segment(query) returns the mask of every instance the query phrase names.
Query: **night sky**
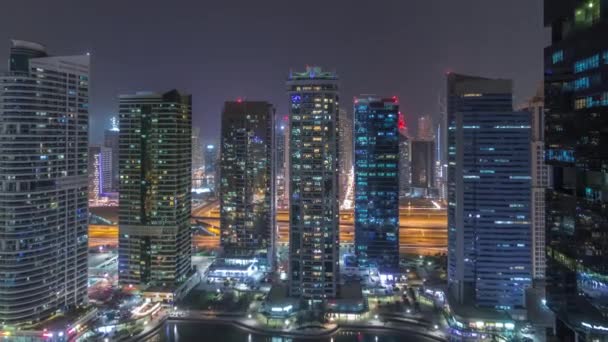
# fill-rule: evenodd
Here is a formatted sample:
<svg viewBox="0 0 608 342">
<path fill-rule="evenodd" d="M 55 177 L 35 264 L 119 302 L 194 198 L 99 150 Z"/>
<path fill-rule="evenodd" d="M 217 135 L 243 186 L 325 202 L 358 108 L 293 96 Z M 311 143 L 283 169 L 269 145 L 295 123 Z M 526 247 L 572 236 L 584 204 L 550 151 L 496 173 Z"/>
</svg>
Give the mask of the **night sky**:
<svg viewBox="0 0 608 342">
<path fill-rule="evenodd" d="M 20 0 L 2 2 L 0 13 L 0 60 L 6 62 L 10 38 L 36 41 L 46 45 L 49 53 L 59 55 L 92 52 L 91 119 L 91 142 L 100 142 L 109 117 L 117 111 L 118 94 L 146 90 L 163 91 L 176 88 L 193 94 L 194 124 L 200 127 L 202 140 L 211 143 L 219 139 L 220 112 L 224 101 L 239 98 L 271 101 L 281 114 L 287 111 L 285 80 L 290 69 L 301 70 L 307 65 L 319 65 L 338 72 L 341 80 L 341 105 L 350 110 L 353 96 L 360 94 L 398 95 L 410 129 L 415 127 L 415 119 L 422 114 L 436 115 L 438 95 L 445 90 L 445 72 L 450 71 L 493 77 L 512 78 L 515 82 L 515 103 L 520 102 L 533 95 L 542 78 L 542 52 L 549 39 L 542 25 L 542 0 L 536 0 L 280 0 L 217 0 L 213 1 L 157 0 Z"/>
</svg>

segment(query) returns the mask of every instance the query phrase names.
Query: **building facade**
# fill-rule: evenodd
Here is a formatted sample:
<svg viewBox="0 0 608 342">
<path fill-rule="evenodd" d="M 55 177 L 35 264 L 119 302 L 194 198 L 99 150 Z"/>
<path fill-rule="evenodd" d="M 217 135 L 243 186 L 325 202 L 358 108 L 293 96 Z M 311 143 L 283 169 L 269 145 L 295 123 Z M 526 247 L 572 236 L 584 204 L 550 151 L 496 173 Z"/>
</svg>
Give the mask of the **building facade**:
<svg viewBox="0 0 608 342">
<path fill-rule="evenodd" d="M 398 121 L 399 107 L 397 98 L 357 97 L 354 104 L 355 134 L 355 230 L 355 250 L 360 267 L 369 270 L 369 273 L 378 273 L 382 280 L 392 280 L 399 272 L 399 152 L 400 135 L 398 131 Z"/>
<path fill-rule="evenodd" d="M 430 141 L 434 140 L 434 134 L 433 121 L 430 115 L 425 115 L 418 118 L 418 132 L 417 139 L 420 140 Z"/>
<path fill-rule="evenodd" d="M 118 118 L 112 116 L 111 121 L 111 128 L 104 131 L 104 147 L 109 148 L 112 155 L 111 159 L 112 171 L 111 187 L 112 191 L 117 191 L 119 186 L 119 125 Z"/>
<path fill-rule="evenodd" d="M 416 189 L 416 193 L 422 196 L 429 196 L 435 187 L 435 154 L 434 141 L 430 140 L 410 140 L 410 155 L 411 161 L 410 165 L 411 171 L 411 187 Z"/>
<path fill-rule="evenodd" d="M 286 115 L 276 119 L 275 134 L 275 159 L 276 199 L 278 208 L 287 208 L 289 203 L 288 198 L 288 189 L 287 185 L 288 181 L 288 149 L 289 137 L 288 133 L 289 129 L 289 116 Z"/>
<path fill-rule="evenodd" d="M 531 225 L 530 218 L 531 179 L 530 160 L 530 115 L 526 112 L 512 112 L 512 81 L 500 80 L 453 74 L 448 74 L 448 81 L 448 229 L 448 278 L 450 294 L 459 303 L 471 301 L 474 306 L 514 312 L 525 307 L 524 291 L 531 285 L 532 271 Z"/>
<path fill-rule="evenodd" d="M 218 148 L 214 144 L 209 144 L 205 146 L 204 164 L 206 185 L 213 191 L 217 190 L 216 189 L 216 183 L 219 178 L 218 171 Z"/>
<path fill-rule="evenodd" d="M 531 139 L 530 143 L 531 159 L 532 192 L 531 205 L 532 240 L 533 250 L 533 279 L 542 284 L 545 277 L 546 261 L 546 251 L 545 247 L 546 239 L 545 214 L 546 208 L 545 204 L 546 192 L 548 185 L 548 169 L 545 162 L 544 121 L 544 101 L 543 88 L 540 88 L 536 95 L 529 100 L 520 110 L 528 112 L 531 116 Z"/>
<path fill-rule="evenodd" d="M 44 46 L 32 42 L 11 40 L 9 70 L 0 76 L 0 254 L 0 323 L 8 325 L 30 324 L 49 317 L 58 311 L 66 311 L 87 304 L 87 267 L 88 235 L 87 178 L 89 79 L 89 56 L 48 56 Z"/>
<path fill-rule="evenodd" d="M 235 101 L 225 103 L 222 115 L 221 133 L 220 188 L 220 215 L 221 247 L 226 258 L 253 259 L 266 260 L 270 266 L 274 257 L 275 218 L 276 214 L 274 164 L 274 138 L 275 108 L 267 102 L 257 101 Z"/>
<path fill-rule="evenodd" d="M 565 340 L 608 341 L 608 308 L 605 304 L 608 297 L 608 82 L 606 77 L 608 69 L 608 43 L 605 38 L 608 27 L 608 4 L 605 0 L 570 1 L 545 1 L 545 25 L 551 28 L 551 45 L 544 50 L 545 77 L 544 81 L 545 109 L 545 154 L 551 177 L 546 198 L 546 239 L 547 259 L 546 280 L 547 304 L 556 314 L 556 334 Z"/>
<path fill-rule="evenodd" d="M 104 146 L 93 145 L 88 148 L 88 182 L 89 190 L 88 188 L 89 200 L 95 201 L 108 192 L 112 191 L 112 150 Z"/>
<path fill-rule="evenodd" d="M 336 296 L 339 273 L 339 240 L 338 229 L 339 221 L 338 200 L 339 194 L 338 159 L 339 100 L 338 91 L 338 78 L 335 73 L 323 71 L 318 67 L 307 67 L 305 72 L 291 72 L 287 82 L 287 90 L 290 102 L 290 178 L 290 206 L 289 294 L 293 296 L 311 300 L 322 300 Z"/>
<path fill-rule="evenodd" d="M 352 186 L 353 182 L 353 169 L 354 165 L 353 161 L 354 141 L 353 139 L 354 125 L 352 116 L 347 114 L 347 110 L 340 109 L 339 119 L 339 156 L 338 160 L 339 166 L 340 190 L 340 202 L 343 208 L 352 208 L 353 199 L 352 196 L 352 190 L 349 194 L 349 186 Z M 346 197 L 351 194 L 350 198 Z"/>
<path fill-rule="evenodd" d="M 173 90 L 163 94 L 147 92 L 120 96 L 120 147 L 119 258 L 119 280 L 122 285 L 133 285 L 146 289 L 157 289 L 161 291 L 173 291 L 186 281 L 191 271 L 191 240 L 190 225 L 191 203 L 191 97 Z"/>
</svg>

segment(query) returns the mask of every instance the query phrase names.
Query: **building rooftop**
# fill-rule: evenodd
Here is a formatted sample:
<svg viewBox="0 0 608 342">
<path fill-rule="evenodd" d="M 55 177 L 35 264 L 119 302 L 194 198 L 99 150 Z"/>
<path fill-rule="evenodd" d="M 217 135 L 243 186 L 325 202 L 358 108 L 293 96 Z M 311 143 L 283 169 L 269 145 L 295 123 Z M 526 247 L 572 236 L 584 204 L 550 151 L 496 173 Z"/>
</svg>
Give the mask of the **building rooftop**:
<svg viewBox="0 0 608 342">
<path fill-rule="evenodd" d="M 324 80 L 337 80 L 338 78 L 337 74 L 334 72 L 323 71 L 321 67 L 317 66 L 306 66 L 306 71 L 302 72 L 298 72 L 290 71 L 289 80 L 317 79 Z"/>
</svg>

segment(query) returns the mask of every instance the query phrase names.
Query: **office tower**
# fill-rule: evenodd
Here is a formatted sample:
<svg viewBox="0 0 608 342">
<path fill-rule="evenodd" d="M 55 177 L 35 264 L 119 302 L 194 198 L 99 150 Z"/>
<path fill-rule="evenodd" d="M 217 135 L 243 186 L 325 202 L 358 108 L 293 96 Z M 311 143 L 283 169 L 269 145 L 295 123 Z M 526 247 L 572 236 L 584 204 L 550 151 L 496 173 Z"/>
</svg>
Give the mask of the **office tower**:
<svg viewBox="0 0 608 342">
<path fill-rule="evenodd" d="M 338 156 L 340 186 L 339 190 L 340 194 L 340 202 L 345 209 L 351 209 L 353 201 L 352 195 L 352 191 L 349 192 L 349 186 L 352 186 L 353 182 L 352 176 L 353 168 L 353 128 L 353 118 L 344 110 L 340 108 L 339 119 L 339 158 Z M 347 193 L 351 197 L 347 199 Z M 347 207 L 344 206 L 346 200 Z"/>
<path fill-rule="evenodd" d="M 274 246 L 275 206 L 275 183 L 273 157 L 273 141 L 275 118 L 275 108 L 267 102 L 241 100 L 233 102 L 225 102 L 222 114 L 221 132 L 220 185 L 220 214 L 221 244 L 225 258 L 230 258 L 267 260 L 271 265 Z"/>
<path fill-rule="evenodd" d="M 203 152 L 202 144 L 200 140 L 200 128 L 196 127 L 192 127 L 192 138 L 191 142 L 192 146 L 192 185 L 193 191 L 195 191 L 203 186 L 204 163 Z"/>
<path fill-rule="evenodd" d="M 608 273 L 608 86 L 605 73 L 608 62 L 608 42 L 605 37 L 608 27 L 608 3 L 599 0 L 577 1 L 554 0 L 545 2 L 545 25 L 551 28 L 552 44 L 545 49 L 545 153 L 551 179 L 547 192 L 546 213 L 547 267 L 546 271 L 547 287 L 547 306 L 557 314 L 556 334 L 565 340 L 604 341 L 608 339 L 608 308 L 605 304 Z"/>
<path fill-rule="evenodd" d="M 93 145 L 88 148 L 88 186 L 89 200 L 98 200 L 102 195 L 112 191 L 112 150 L 104 146 Z"/>
<path fill-rule="evenodd" d="M 120 118 L 120 149 L 119 254 L 119 282 L 124 285 L 135 285 L 179 297 L 191 270 L 191 244 L 190 225 L 191 201 L 191 96 L 181 94 L 174 89 L 163 94 L 148 92 L 140 92 L 133 95 L 121 95 L 119 108 Z"/>
<path fill-rule="evenodd" d="M 457 303 L 471 302 L 474 306 L 502 310 L 516 310 L 524 307 L 524 291 L 531 283 L 531 247 L 530 200 L 531 196 L 530 155 L 530 115 L 525 112 L 512 112 L 512 82 L 508 80 L 492 79 L 454 74 L 448 74 L 447 81 L 448 107 L 447 111 L 449 128 L 448 139 L 449 162 L 448 171 L 448 278 L 450 291 Z"/>
<path fill-rule="evenodd" d="M 279 117 L 276 122 L 275 129 L 275 159 L 276 199 L 277 203 L 280 208 L 286 208 L 288 204 L 288 193 L 286 192 L 287 172 L 286 174 L 287 164 L 286 160 L 288 156 L 287 151 L 289 123 L 288 115 Z"/>
<path fill-rule="evenodd" d="M 104 146 L 110 149 L 112 156 L 112 176 L 111 187 L 112 191 L 117 191 L 119 186 L 119 124 L 118 120 L 115 116 L 110 119 L 111 123 L 111 128 L 105 130 L 104 135 Z"/>
<path fill-rule="evenodd" d="M 431 116 L 427 115 L 418 118 L 418 134 L 417 139 L 420 140 L 430 141 L 434 140 L 433 127 L 433 122 Z"/>
<path fill-rule="evenodd" d="M 410 189 L 411 182 L 410 155 L 410 141 L 406 122 L 405 117 L 403 113 L 399 112 L 398 115 L 399 148 L 399 171 L 400 193 L 401 198 L 408 196 Z"/>
<path fill-rule="evenodd" d="M 410 152 L 410 141 L 406 135 L 399 134 L 399 188 L 400 198 L 407 197 L 410 191 L 411 183 L 411 175 Z"/>
<path fill-rule="evenodd" d="M 290 295 L 311 300 L 319 300 L 335 297 L 337 291 L 339 258 L 338 211 L 339 182 L 338 175 L 338 78 L 335 73 L 324 71 L 317 67 L 307 67 L 306 72 L 291 72 L 287 82 L 287 89 L 290 99 L 290 215 L 289 285 Z"/>
<path fill-rule="evenodd" d="M 431 190 L 435 187 L 435 162 L 434 158 L 435 154 L 434 143 L 432 140 L 410 140 L 411 162 L 411 187 L 416 189 L 417 193 L 423 196 L 428 196 L 431 194 Z"/>
<path fill-rule="evenodd" d="M 354 103 L 355 137 L 355 248 L 359 265 L 369 270 L 370 274 L 379 274 L 381 280 L 393 280 L 393 276 L 399 273 L 399 162 L 398 101 L 396 97 L 386 98 L 368 96 L 356 98 Z"/>
<path fill-rule="evenodd" d="M 203 168 L 203 158 L 202 145 L 200 139 L 200 127 L 192 127 L 192 142 L 191 140 L 192 147 L 192 170 L 197 170 Z"/>
<path fill-rule="evenodd" d="M 530 143 L 532 188 L 531 213 L 533 257 L 532 261 L 533 265 L 533 280 L 543 280 L 545 276 L 546 261 L 545 234 L 546 207 L 545 206 L 546 189 L 548 186 L 548 171 L 545 163 L 544 128 L 544 91 L 541 86 L 535 96 L 530 99 L 527 103 L 518 109 L 527 112 L 531 115 L 531 139 Z"/>
<path fill-rule="evenodd" d="M 216 181 L 218 178 L 217 170 L 218 156 L 218 150 L 215 145 L 211 144 L 207 144 L 205 148 L 204 165 L 206 182 L 209 188 L 214 192 L 216 188 Z"/>
<path fill-rule="evenodd" d="M 87 301 L 87 228 L 88 218 L 87 187 L 89 56 L 48 56 L 44 46 L 32 42 L 12 40 L 9 56 L 9 69 L 0 76 L 0 260 L 0 323 L 8 325 L 28 324 L 48 318 L 59 310 L 65 311 L 85 305 Z"/>
</svg>

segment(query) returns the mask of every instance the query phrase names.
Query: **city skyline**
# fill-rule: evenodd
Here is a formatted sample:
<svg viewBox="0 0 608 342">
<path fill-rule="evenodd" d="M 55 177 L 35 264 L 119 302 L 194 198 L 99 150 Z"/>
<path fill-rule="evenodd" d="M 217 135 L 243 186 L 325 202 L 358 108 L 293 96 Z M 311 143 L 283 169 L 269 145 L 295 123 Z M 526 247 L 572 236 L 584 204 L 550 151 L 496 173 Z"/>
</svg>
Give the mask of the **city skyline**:
<svg viewBox="0 0 608 342">
<path fill-rule="evenodd" d="M 322 28 L 335 24 L 336 28 L 325 36 L 320 29 L 301 31 L 307 17 L 295 12 L 283 1 L 268 1 L 269 13 L 252 2 L 241 1 L 200 4 L 189 1 L 177 2 L 194 9 L 177 13 L 182 6 L 150 5 L 150 1 L 129 1 L 116 11 L 101 3 L 84 4 L 74 0 L 59 0 L 52 4 L 26 1 L 4 3 L 6 16 L 0 23 L 0 43 L 12 38 L 32 40 L 62 51 L 78 54 L 90 52 L 92 61 L 91 112 L 91 126 L 108 128 L 109 117 L 118 113 L 117 96 L 122 93 L 160 89 L 169 84 L 193 94 L 193 124 L 201 128 L 201 141 L 205 144 L 219 142 L 221 108 L 225 100 L 238 98 L 268 101 L 275 104 L 278 115 L 288 113 L 288 103 L 281 95 L 282 83 L 291 68 L 301 68 L 306 64 L 320 65 L 341 75 L 343 99 L 372 92 L 399 96 L 402 109 L 411 128 L 415 128 L 418 115 L 430 115 L 437 119 L 437 95 L 443 91 L 443 74 L 450 70 L 493 77 L 507 77 L 515 80 L 515 104 L 523 102 L 533 93 L 542 77 L 542 51 L 535 47 L 545 45 L 549 38 L 540 23 L 542 19 L 542 1 L 518 0 L 493 4 L 480 0 L 458 2 L 435 0 L 420 2 L 381 2 L 386 9 L 383 19 L 365 18 L 373 4 L 363 1 L 325 3 L 316 0 L 308 4 Z M 165 15 L 181 18 L 178 22 L 162 28 L 149 20 L 140 18 L 138 25 L 133 25 L 132 16 L 144 6 L 150 17 Z M 345 42 L 356 36 L 362 43 L 375 43 L 378 49 L 393 49 L 394 53 L 380 57 L 359 50 Z M 21 25 L 14 20 L 24 16 L 54 30 L 40 30 L 34 25 Z M 91 130 L 91 142 L 103 143 L 101 130 Z M 236 17 L 242 26 L 228 25 L 219 18 Z M 83 25 L 91 29 L 74 31 L 72 25 Z M 0 60 L 5 60 L 6 49 L 0 49 Z M 62 4 L 71 8 L 69 13 L 61 12 Z M 170 53 L 179 53 L 179 59 L 170 58 Z M 71 21 L 71 25 L 55 25 L 63 21 Z M 317 46 L 314 53 L 306 48 L 312 45 Z M 257 21 L 274 23 L 258 25 Z"/>
<path fill-rule="evenodd" d="M 481 0 L 405 2 L 354 0 L 347 3 L 309 0 L 301 8 L 276 0 L 257 5 L 243 0 L 208 4 L 177 0 L 169 6 L 163 2 L 131 0 L 121 6 L 92 4 L 86 8 L 75 0 L 57 0 L 51 5 L 22 0 L 27 6 L 6 5 L 13 16 L 32 21 L 20 26 L 7 17 L 9 38 L 7 62 L 0 79 L 0 338 L 41 342 L 142 340 L 147 341 L 205 340 L 208 326 L 227 324 L 213 329 L 219 337 L 238 326 L 250 341 L 259 336 L 330 341 L 405 340 L 471 342 L 608 342 L 608 42 L 608 0 L 512 0 L 508 4 Z M 30 33 L 48 23 L 51 29 Z"/>
</svg>

